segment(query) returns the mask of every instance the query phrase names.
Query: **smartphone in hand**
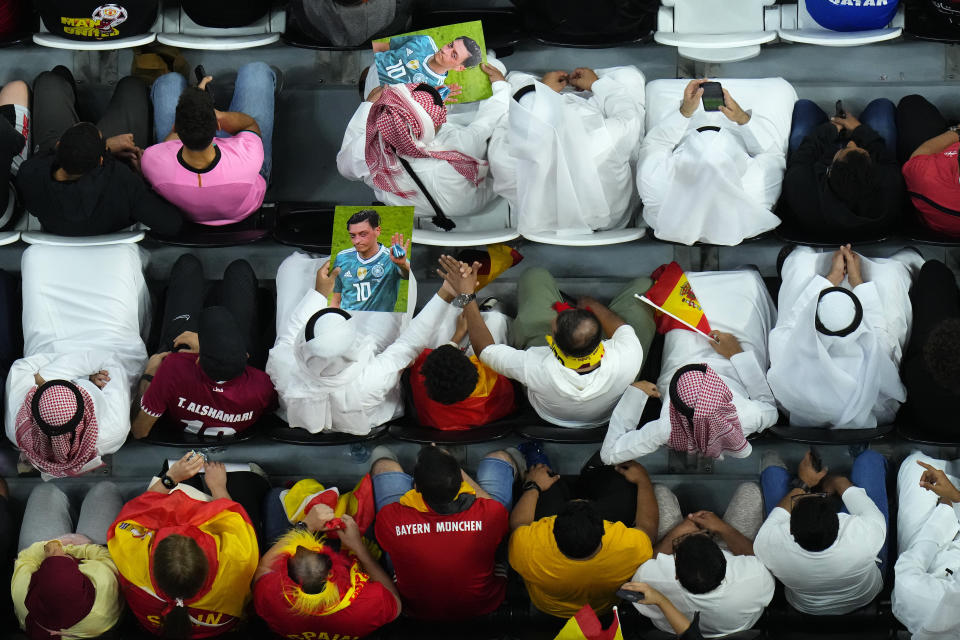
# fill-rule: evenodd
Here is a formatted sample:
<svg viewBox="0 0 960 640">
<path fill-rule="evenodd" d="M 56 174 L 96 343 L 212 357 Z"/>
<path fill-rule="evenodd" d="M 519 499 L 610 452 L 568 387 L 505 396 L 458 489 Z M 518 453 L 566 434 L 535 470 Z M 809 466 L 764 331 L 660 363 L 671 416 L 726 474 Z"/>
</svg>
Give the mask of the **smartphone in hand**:
<svg viewBox="0 0 960 640">
<path fill-rule="evenodd" d="M 699 87 L 703 90 L 702 99 L 702 104 L 705 111 L 718 111 L 721 106 L 724 106 L 724 97 L 722 91 L 722 85 L 718 82 L 704 82 Z"/>
<path fill-rule="evenodd" d="M 842 100 L 837 100 L 835 104 L 835 117 L 842 118 L 846 118 L 846 113 L 843 107 Z"/>
<path fill-rule="evenodd" d="M 631 602 L 636 602 L 644 600 L 644 594 L 641 592 L 624 589 L 619 589 L 615 595 L 619 598 Z"/>
</svg>

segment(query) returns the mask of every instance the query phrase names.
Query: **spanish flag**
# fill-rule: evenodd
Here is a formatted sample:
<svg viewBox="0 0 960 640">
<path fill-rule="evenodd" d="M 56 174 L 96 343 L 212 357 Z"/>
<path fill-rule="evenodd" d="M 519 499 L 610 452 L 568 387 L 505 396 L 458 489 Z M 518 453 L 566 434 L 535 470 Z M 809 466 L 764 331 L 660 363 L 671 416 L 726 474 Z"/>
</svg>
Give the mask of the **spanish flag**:
<svg viewBox="0 0 960 640">
<path fill-rule="evenodd" d="M 522 261 L 523 257 L 518 251 L 504 244 L 487 245 L 485 252 L 474 249 L 468 249 L 460 252 L 456 259 L 467 264 L 475 262 L 480 262 L 482 266 L 478 275 L 478 290 L 483 288 L 508 269 Z"/>
<path fill-rule="evenodd" d="M 617 608 L 613 607 L 614 619 L 612 623 L 607 629 L 603 629 L 597 616 L 591 605 L 587 604 L 571 618 L 566 623 L 554 640 L 624 640 L 620 626 Z"/>
<path fill-rule="evenodd" d="M 671 314 L 688 323 L 705 334 L 709 334 L 711 329 L 704 312 L 685 274 L 679 264 L 675 261 L 665 265 L 662 265 L 651 274 L 654 284 L 645 294 L 646 298 L 667 312 L 656 311 L 657 332 L 664 334 L 673 328 L 690 329 L 667 314 Z"/>
<path fill-rule="evenodd" d="M 327 525 L 337 529 L 342 523 L 337 521 L 343 514 L 348 514 L 354 518 L 361 532 L 366 531 L 373 522 L 375 511 L 371 477 L 367 473 L 350 492 L 340 494 L 336 487 L 326 488 L 315 479 L 300 480 L 289 489 L 281 492 L 280 498 L 289 522 L 295 524 L 303 520 L 308 512 L 317 504 L 325 504 L 333 509 L 336 518 Z M 337 537 L 335 531 L 329 531 L 328 536 Z"/>
</svg>

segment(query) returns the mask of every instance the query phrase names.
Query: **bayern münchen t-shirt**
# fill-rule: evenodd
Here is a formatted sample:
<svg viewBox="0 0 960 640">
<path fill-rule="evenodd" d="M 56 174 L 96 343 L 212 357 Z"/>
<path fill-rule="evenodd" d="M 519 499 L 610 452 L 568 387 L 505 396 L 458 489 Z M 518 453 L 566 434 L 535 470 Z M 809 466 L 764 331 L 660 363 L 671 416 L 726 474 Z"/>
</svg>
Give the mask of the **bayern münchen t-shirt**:
<svg viewBox="0 0 960 640">
<path fill-rule="evenodd" d="M 430 620 L 461 620 L 485 614 L 495 610 L 503 600 L 506 592 L 506 577 L 494 573 L 495 555 L 497 548 L 507 533 L 509 515 L 505 507 L 493 499 L 477 498 L 469 508 L 459 513 L 442 515 L 430 510 L 424 512 L 398 503 L 387 504 L 377 513 L 375 529 L 377 541 L 385 552 L 389 554 L 394 565 L 397 586 L 403 601 L 404 611 L 413 617 Z"/>
<path fill-rule="evenodd" d="M 256 422 L 264 411 L 276 404 L 276 393 L 269 376 L 264 372 L 248 365 L 241 375 L 231 380 L 220 383 L 211 380 L 199 366 L 197 353 L 179 352 L 166 356 L 141 400 L 141 410 L 154 417 L 165 415 L 169 423 L 178 425 L 190 432 L 195 433 L 202 429 L 209 433 L 212 428 L 227 435 L 244 430 Z"/>
<path fill-rule="evenodd" d="M 259 172 L 264 162 L 264 150 L 260 136 L 254 132 L 245 130 L 230 137 L 214 139 L 215 160 L 202 171 L 189 166 L 182 158 L 183 143 L 178 139 L 152 145 L 144 151 L 141 161 L 142 172 L 158 194 L 181 209 L 192 222 L 214 226 L 230 224 L 244 219 L 262 205 L 267 184 Z"/>
<path fill-rule="evenodd" d="M 398 617 L 397 601 L 393 594 L 377 581 L 369 580 L 354 600 L 345 608 L 330 614 L 319 616 L 301 614 L 293 611 L 283 592 L 283 583 L 279 573 L 272 571 L 259 579 L 254 585 L 254 603 L 258 615 L 263 618 L 274 632 L 291 640 L 327 638 L 331 640 L 355 640 L 363 637 Z"/>
</svg>

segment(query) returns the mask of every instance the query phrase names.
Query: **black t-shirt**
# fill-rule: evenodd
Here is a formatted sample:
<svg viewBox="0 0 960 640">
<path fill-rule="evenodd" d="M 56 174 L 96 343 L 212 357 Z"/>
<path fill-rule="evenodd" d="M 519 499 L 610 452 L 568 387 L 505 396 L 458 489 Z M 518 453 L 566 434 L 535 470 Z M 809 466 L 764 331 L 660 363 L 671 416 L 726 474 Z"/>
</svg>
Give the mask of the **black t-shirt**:
<svg viewBox="0 0 960 640">
<path fill-rule="evenodd" d="M 100 0 L 34 0 L 35 5 L 47 30 L 52 34 L 75 40 L 88 41 L 101 41 L 141 35 L 150 31 L 156 21 L 158 12 L 158 0 L 117 0 L 111 3 Z"/>
<path fill-rule="evenodd" d="M 147 187 L 143 179 L 126 165 L 107 154 L 102 165 L 77 180 L 60 182 L 52 176 L 58 168 L 53 151 L 29 157 L 20 167 L 17 181 L 26 209 L 39 219 L 45 231 L 64 236 L 88 236 L 115 232 L 140 221 L 160 235 L 175 235 L 182 225 L 182 215 L 178 208 L 164 200 Z"/>
</svg>

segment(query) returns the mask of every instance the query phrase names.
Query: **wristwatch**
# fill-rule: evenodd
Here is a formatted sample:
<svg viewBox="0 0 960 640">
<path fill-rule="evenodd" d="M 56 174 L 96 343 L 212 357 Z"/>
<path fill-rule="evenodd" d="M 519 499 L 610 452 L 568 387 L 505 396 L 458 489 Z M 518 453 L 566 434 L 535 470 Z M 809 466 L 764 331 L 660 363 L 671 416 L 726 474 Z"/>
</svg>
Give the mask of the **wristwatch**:
<svg viewBox="0 0 960 640">
<path fill-rule="evenodd" d="M 537 483 L 531 480 L 527 480 L 521 487 L 523 493 L 524 492 L 533 489 L 537 490 L 538 494 L 542 494 L 542 490 Z"/>
<path fill-rule="evenodd" d="M 164 487 L 168 490 L 172 490 L 176 487 L 178 483 L 171 478 L 165 472 L 160 479 Z"/>
<path fill-rule="evenodd" d="M 455 307 L 463 309 L 471 302 L 476 299 L 476 294 L 471 293 L 469 294 L 461 294 L 454 298 L 451 304 Z"/>
</svg>

